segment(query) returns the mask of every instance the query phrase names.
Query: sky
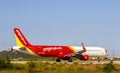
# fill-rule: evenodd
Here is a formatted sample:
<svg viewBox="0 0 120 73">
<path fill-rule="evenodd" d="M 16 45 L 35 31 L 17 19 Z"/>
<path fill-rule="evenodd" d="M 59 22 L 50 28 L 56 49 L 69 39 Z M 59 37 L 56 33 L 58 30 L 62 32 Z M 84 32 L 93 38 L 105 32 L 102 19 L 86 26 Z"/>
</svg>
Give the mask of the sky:
<svg viewBox="0 0 120 73">
<path fill-rule="evenodd" d="M 102 47 L 106 49 L 111 57 L 114 56 L 120 57 L 120 7 L 120 0 L 0 0 L 0 50 L 5 50 L 11 47 L 12 46 L 16 45 L 14 37 L 13 29 L 16 27 L 20 28 L 23 33 L 31 44 L 56 45 L 68 45 L 81 46 L 81 42 L 85 42 L 85 46 L 93 46 Z"/>
</svg>

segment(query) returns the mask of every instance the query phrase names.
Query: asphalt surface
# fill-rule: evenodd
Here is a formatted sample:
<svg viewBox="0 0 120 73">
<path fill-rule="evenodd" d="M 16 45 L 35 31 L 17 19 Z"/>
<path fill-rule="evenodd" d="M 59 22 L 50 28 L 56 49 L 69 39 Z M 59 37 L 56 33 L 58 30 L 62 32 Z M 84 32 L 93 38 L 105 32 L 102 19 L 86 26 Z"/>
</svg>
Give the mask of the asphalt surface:
<svg viewBox="0 0 120 73">
<path fill-rule="evenodd" d="M 53 61 L 34 61 L 32 62 L 44 63 L 48 63 L 52 64 L 55 63 L 59 64 L 63 63 L 64 64 L 65 63 L 72 64 L 76 62 L 79 64 L 103 64 L 110 63 L 110 61 L 99 61 L 101 62 L 95 61 L 77 61 L 71 62 L 63 61 L 59 62 Z M 25 64 L 31 61 L 12 61 L 12 63 L 23 64 Z M 113 64 L 120 64 L 120 61 L 113 61 Z"/>
</svg>

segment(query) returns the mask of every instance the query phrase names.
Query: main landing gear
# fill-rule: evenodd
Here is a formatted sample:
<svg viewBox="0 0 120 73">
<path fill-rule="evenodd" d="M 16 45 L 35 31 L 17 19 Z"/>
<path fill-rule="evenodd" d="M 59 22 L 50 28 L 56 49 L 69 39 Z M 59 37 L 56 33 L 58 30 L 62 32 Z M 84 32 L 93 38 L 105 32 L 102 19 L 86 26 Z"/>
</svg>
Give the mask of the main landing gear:
<svg viewBox="0 0 120 73">
<path fill-rule="evenodd" d="M 74 61 L 70 58 L 69 60 L 68 58 L 68 62 L 72 62 Z"/>
<path fill-rule="evenodd" d="M 66 61 L 70 62 L 73 62 L 73 60 L 71 58 Z M 57 62 L 61 62 L 61 59 L 57 58 L 56 61 Z"/>
<path fill-rule="evenodd" d="M 97 57 L 98 61 L 99 63 L 100 61 L 100 57 Z"/>
<path fill-rule="evenodd" d="M 60 62 L 62 61 L 58 58 L 57 60 L 56 58 L 56 62 Z"/>
</svg>

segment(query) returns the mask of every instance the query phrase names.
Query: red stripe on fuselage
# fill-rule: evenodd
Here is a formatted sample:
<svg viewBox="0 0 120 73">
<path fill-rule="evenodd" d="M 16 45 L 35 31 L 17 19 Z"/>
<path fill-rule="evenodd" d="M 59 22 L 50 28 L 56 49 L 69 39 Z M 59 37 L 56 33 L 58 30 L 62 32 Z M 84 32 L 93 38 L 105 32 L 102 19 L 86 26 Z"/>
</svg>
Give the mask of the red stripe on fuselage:
<svg viewBox="0 0 120 73">
<path fill-rule="evenodd" d="M 63 58 L 67 55 L 75 52 L 73 51 L 75 50 L 73 50 L 67 46 L 29 46 L 28 48 L 32 50 L 30 51 L 32 51 L 36 54 L 40 56 L 47 57 L 51 57 L 49 56 L 54 57 L 58 57 Z"/>
</svg>

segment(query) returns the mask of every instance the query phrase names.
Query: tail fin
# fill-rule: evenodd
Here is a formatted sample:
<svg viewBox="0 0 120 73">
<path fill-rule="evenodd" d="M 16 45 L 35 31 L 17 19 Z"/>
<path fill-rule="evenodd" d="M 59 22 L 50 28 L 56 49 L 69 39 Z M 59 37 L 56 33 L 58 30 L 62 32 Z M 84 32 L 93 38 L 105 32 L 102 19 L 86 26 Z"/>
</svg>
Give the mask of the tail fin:
<svg viewBox="0 0 120 73">
<path fill-rule="evenodd" d="M 22 33 L 19 28 L 14 28 L 14 33 L 16 41 L 17 46 L 22 47 L 26 47 L 30 45 L 29 43 Z"/>
</svg>

